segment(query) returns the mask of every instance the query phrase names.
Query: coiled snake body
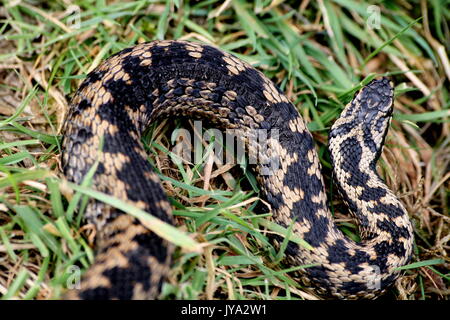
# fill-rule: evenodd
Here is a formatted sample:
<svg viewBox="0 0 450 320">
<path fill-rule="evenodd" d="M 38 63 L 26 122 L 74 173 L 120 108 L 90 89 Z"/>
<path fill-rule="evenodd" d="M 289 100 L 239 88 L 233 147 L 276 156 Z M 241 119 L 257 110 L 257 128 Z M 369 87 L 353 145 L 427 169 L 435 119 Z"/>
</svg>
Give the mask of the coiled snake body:
<svg viewBox="0 0 450 320">
<path fill-rule="evenodd" d="M 376 162 L 380 154 L 392 114 L 393 88 L 387 79 L 375 80 L 361 90 L 346 107 L 332 128 L 329 143 L 335 178 L 340 192 L 359 225 L 362 241 L 357 243 L 345 237 L 335 225 L 328 207 L 320 166 L 311 135 L 293 104 L 260 72 L 233 56 L 209 45 L 179 41 L 154 41 L 123 50 L 108 59 L 87 76 L 72 100 L 64 128 L 62 165 L 64 174 L 70 182 L 80 183 L 90 168 L 98 161 L 92 184 L 95 189 L 126 201 L 169 223 L 173 223 L 170 207 L 157 176 L 153 171 L 140 140 L 143 130 L 157 118 L 172 116 L 199 117 L 210 120 L 221 127 L 238 130 L 243 137 L 254 129 L 267 129 L 271 143 L 266 153 L 268 159 L 280 161 L 277 168 L 264 163 L 255 166 L 264 197 L 270 205 L 274 221 L 287 229 L 293 222 L 293 232 L 312 246 L 312 251 L 290 241 L 285 253 L 288 262 L 295 265 L 315 264 L 303 271 L 308 280 L 322 292 L 341 298 L 373 297 L 383 292 L 400 274 L 396 269 L 409 261 L 412 253 L 413 231 L 405 208 L 376 174 Z M 98 299 L 156 298 L 171 262 L 172 245 L 147 229 L 136 219 L 116 209 L 92 200 L 86 208 L 86 219 L 98 229 L 96 261 L 84 275 L 80 290 L 69 291 L 65 298 Z M 271 128 L 279 131 L 277 139 L 270 136 Z"/>
</svg>

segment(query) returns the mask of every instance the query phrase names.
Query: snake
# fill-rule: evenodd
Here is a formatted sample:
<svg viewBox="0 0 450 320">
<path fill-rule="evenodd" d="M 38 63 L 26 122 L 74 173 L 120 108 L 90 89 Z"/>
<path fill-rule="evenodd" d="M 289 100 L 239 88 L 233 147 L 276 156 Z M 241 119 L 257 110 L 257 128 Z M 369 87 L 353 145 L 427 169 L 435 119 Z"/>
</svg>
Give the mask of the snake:
<svg viewBox="0 0 450 320">
<path fill-rule="evenodd" d="M 268 202 L 273 222 L 284 228 L 291 228 L 292 234 L 304 240 L 309 246 L 288 240 L 284 253 L 285 262 L 293 266 L 309 266 L 300 269 L 301 278 L 321 296 L 343 299 L 376 298 L 385 292 L 401 274 L 401 268 L 412 260 L 414 236 L 407 210 L 378 174 L 376 167 L 392 117 L 394 96 L 393 83 L 386 77 L 374 78 L 357 92 L 331 127 L 328 143 L 335 185 L 359 231 L 361 240 L 355 241 L 346 236 L 338 227 L 329 208 L 321 166 L 312 135 L 296 107 L 277 86 L 260 71 L 235 56 L 212 45 L 192 41 L 158 40 L 139 44 L 112 55 L 88 74 L 72 98 L 62 129 L 63 136 L 61 161 L 63 174 L 68 181 L 79 185 L 94 165 L 90 188 L 124 201 L 169 224 L 174 224 L 172 209 L 158 176 L 148 159 L 142 140 L 143 134 L 150 124 L 161 119 L 174 118 L 203 119 L 223 130 L 235 130 L 251 152 L 257 152 L 258 145 L 252 137 L 261 129 L 267 133 L 266 146 L 261 153 L 261 160 L 251 166 L 260 187 L 261 198 Z M 96 233 L 94 262 L 83 275 L 79 289 L 67 290 L 63 299 L 157 299 L 171 267 L 175 245 L 150 230 L 138 219 L 114 207 L 90 198 L 84 211 L 84 219 L 95 226 Z M 284 236 L 273 235 L 273 242 L 279 246 Z"/>
</svg>

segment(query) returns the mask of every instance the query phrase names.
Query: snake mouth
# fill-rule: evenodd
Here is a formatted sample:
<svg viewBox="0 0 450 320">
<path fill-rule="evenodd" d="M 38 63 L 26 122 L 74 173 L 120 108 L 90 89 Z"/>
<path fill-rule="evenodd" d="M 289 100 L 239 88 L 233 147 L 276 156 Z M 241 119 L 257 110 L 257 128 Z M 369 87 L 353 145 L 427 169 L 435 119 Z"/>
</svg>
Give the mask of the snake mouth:
<svg viewBox="0 0 450 320">
<path fill-rule="evenodd" d="M 387 121 L 392 117 L 393 111 L 392 102 L 388 105 L 383 105 L 381 108 L 368 106 L 367 105 L 370 105 L 370 101 L 365 101 L 366 106 L 363 105 L 358 115 L 358 121 L 368 127 L 372 127 L 376 123 Z"/>
</svg>

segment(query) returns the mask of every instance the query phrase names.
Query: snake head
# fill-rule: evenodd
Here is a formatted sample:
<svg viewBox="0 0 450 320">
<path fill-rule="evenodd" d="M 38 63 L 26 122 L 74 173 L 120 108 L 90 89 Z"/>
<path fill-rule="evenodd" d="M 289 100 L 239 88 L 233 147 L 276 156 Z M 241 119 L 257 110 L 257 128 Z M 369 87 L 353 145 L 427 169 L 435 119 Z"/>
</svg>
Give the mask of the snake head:
<svg viewBox="0 0 450 320">
<path fill-rule="evenodd" d="M 357 117 L 357 121 L 361 126 L 361 127 L 365 142 L 372 146 L 371 150 L 380 153 L 392 116 L 393 110 L 393 83 L 384 77 L 378 80 L 372 80 L 367 86 L 363 87 L 354 99 L 355 103 L 359 104 L 359 108 Z"/>
<path fill-rule="evenodd" d="M 329 146 L 348 145 L 346 141 L 354 139 L 370 150 L 366 158 L 368 163 L 375 163 L 381 153 L 384 142 L 392 116 L 393 108 L 393 84 L 386 78 L 382 78 L 377 80 L 373 80 L 359 91 L 343 111 L 340 118 L 333 124 L 330 134 Z"/>
<path fill-rule="evenodd" d="M 373 80 L 366 86 L 362 88 L 355 98 L 355 102 L 360 104 L 358 115 L 359 120 L 368 124 L 371 125 L 374 119 L 381 118 L 387 118 L 391 117 L 393 109 L 393 83 L 386 78 L 382 78 L 378 80 Z"/>
</svg>

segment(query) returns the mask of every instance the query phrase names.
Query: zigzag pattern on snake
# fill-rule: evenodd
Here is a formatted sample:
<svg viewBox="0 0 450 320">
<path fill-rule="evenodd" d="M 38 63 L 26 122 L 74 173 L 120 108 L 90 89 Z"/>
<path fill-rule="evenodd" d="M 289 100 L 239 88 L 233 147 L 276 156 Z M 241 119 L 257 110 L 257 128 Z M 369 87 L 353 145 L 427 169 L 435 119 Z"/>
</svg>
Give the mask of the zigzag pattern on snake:
<svg viewBox="0 0 450 320">
<path fill-rule="evenodd" d="M 340 298 L 374 297 L 382 293 L 400 274 L 395 268 L 405 265 L 412 257 L 413 231 L 405 208 L 376 173 L 376 164 L 381 152 L 392 114 L 393 102 L 393 85 L 385 78 L 374 80 L 361 90 L 347 106 L 333 126 L 328 140 L 335 178 L 340 193 L 359 226 L 362 241 L 357 243 L 344 236 L 334 223 L 328 205 L 319 160 L 312 137 L 295 107 L 276 86 L 259 71 L 234 56 L 209 45 L 180 41 L 154 41 L 126 49 L 112 56 L 88 75 L 73 98 L 64 127 L 62 163 L 63 171 L 68 180 L 79 184 L 90 168 L 98 161 L 91 187 L 126 201 L 169 223 L 173 223 L 170 205 L 140 141 L 143 131 L 156 119 L 173 116 L 207 119 L 224 129 L 235 129 L 245 138 L 255 129 L 266 129 L 271 143 L 265 155 L 269 161 L 255 166 L 263 197 L 270 205 L 274 221 L 287 229 L 294 221 L 293 232 L 312 246 L 311 251 L 290 241 L 285 251 L 286 261 L 293 265 L 316 265 L 302 270 L 306 279 L 322 293 Z M 172 245 L 147 229 L 136 218 L 92 199 L 86 208 L 85 218 L 97 227 L 95 262 L 83 277 L 80 290 L 68 291 L 65 299 L 156 299 L 171 264 Z M 271 129 L 278 129 L 278 137 L 270 136 Z M 279 167 L 270 166 L 271 161 L 278 161 Z M 249 144 L 250 151 L 257 146 Z"/>
</svg>

